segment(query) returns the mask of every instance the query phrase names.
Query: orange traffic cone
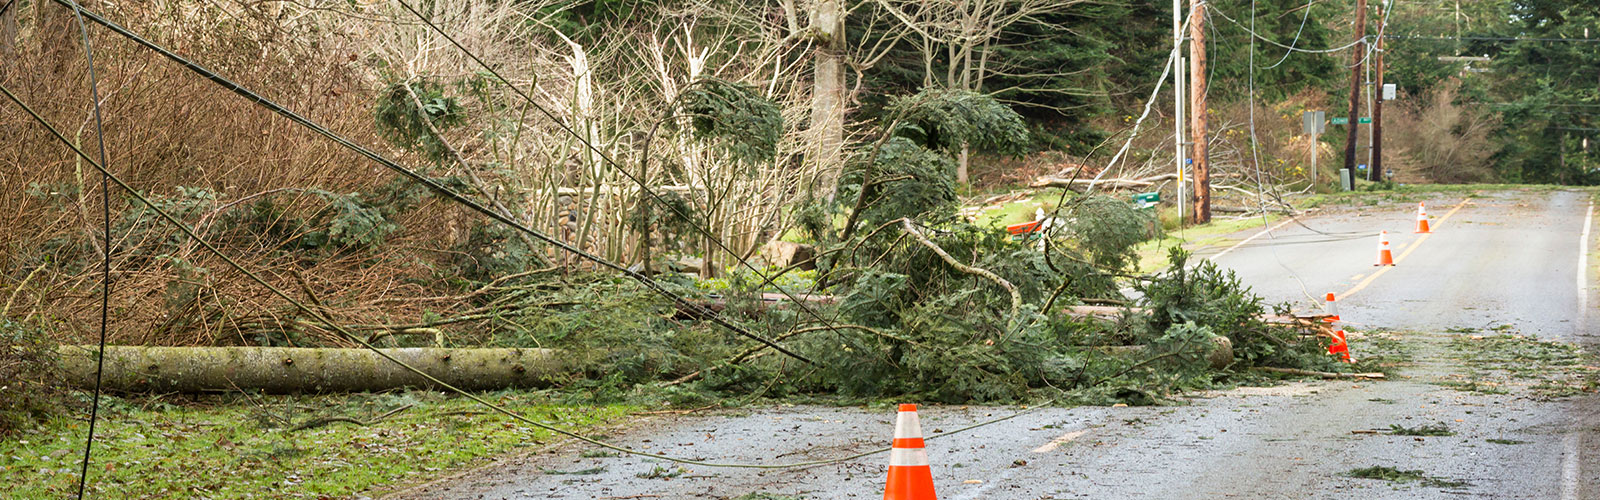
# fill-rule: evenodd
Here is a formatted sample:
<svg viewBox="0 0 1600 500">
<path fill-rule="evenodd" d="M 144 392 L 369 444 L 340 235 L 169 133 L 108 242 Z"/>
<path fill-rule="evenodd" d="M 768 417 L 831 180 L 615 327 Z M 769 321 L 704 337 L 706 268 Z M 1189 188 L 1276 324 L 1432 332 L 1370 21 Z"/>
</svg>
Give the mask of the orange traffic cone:
<svg viewBox="0 0 1600 500">
<path fill-rule="evenodd" d="M 884 500 L 937 500 L 931 476 L 931 469 L 927 458 L 915 404 L 900 404 L 896 424 Z"/>
<path fill-rule="evenodd" d="M 1329 323 L 1333 323 L 1341 321 L 1341 319 L 1336 301 L 1335 294 L 1330 292 L 1325 295 L 1325 314 L 1328 316 L 1323 320 Z"/>
<path fill-rule="evenodd" d="M 1395 265 L 1389 245 L 1387 231 L 1381 231 L 1378 249 L 1378 260 L 1375 266 L 1393 266 Z"/>
<path fill-rule="evenodd" d="M 1418 207 L 1418 211 L 1417 228 L 1415 233 L 1431 233 L 1423 202 L 1419 202 Z"/>
<path fill-rule="evenodd" d="M 1338 329 L 1334 335 L 1333 341 L 1328 348 L 1329 354 L 1340 356 L 1341 360 L 1348 363 L 1352 361 L 1349 351 L 1345 333 L 1342 329 Z"/>
</svg>

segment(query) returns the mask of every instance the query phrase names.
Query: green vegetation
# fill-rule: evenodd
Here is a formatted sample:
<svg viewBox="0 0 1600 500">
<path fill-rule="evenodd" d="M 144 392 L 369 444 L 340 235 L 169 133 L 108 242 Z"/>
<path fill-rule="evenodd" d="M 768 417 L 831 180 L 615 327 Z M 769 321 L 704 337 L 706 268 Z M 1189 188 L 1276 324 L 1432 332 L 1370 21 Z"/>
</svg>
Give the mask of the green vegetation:
<svg viewBox="0 0 1600 500">
<path fill-rule="evenodd" d="M 1457 434 L 1450 429 L 1448 425 L 1442 422 L 1432 424 L 1428 424 L 1415 427 L 1408 427 L 1398 424 L 1390 424 L 1390 434 L 1401 436 L 1452 436 Z"/>
<path fill-rule="evenodd" d="M 1524 388 L 1538 399 L 1557 399 L 1600 390 L 1600 359 L 1576 345 L 1561 342 L 1547 341 L 1516 334 L 1501 334 L 1489 336 L 1458 336 L 1448 342 L 1449 355 L 1462 363 L 1469 371 L 1465 380 L 1444 380 L 1436 383 L 1459 390 L 1489 393 L 1505 393 L 1514 388 Z"/>
<path fill-rule="evenodd" d="M 110 396 L 103 398 L 89 485 L 91 495 L 124 498 L 210 497 L 215 498 L 332 498 L 397 487 L 433 477 L 438 471 L 469 466 L 503 453 L 552 444 L 558 436 L 550 432 L 517 424 L 465 400 L 429 392 L 402 392 L 385 394 L 334 396 L 210 396 L 186 400 L 163 398 L 124 399 Z M 76 417 L 56 416 L 12 438 L 0 440 L 0 483 L 6 484 L 7 498 L 63 498 L 75 491 L 86 425 Z M 575 407 L 559 404 L 538 393 L 502 392 L 489 398 L 524 414 L 571 431 L 586 432 L 618 422 L 637 407 L 621 405 Z M 367 422 L 392 411 L 392 416 L 364 425 L 329 419 L 334 416 Z M 315 421 L 327 423 L 296 430 Z"/>
<path fill-rule="evenodd" d="M 1460 487 L 1470 485 L 1466 482 L 1432 477 L 1428 476 L 1421 470 L 1402 470 L 1387 466 L 1374 466 L 1372 467 L 1353 469 L 1343 474 L 1348 477 L 1364 479 L 1375 479 L 1398 483 L 1406 483 L 1419 482 L 1426 487 L 1451 488 Z"/>
<path fill-rule="evenodd" d="M 1484 441 L 1494 444 L 1509 445 L 1513 445 L 1528 444 L 1530 441 L 1513 440 L 1507 439 L 1491 438 Z"/>
<path fill-rule="evenodd" d="M 66 399 L 55 376 L 57 360 L 56 346 L 42 330 L 19 323 L 0 314 L 0 443 L 30 426 L 32 422 L 60 412 Z"/>
</svg>

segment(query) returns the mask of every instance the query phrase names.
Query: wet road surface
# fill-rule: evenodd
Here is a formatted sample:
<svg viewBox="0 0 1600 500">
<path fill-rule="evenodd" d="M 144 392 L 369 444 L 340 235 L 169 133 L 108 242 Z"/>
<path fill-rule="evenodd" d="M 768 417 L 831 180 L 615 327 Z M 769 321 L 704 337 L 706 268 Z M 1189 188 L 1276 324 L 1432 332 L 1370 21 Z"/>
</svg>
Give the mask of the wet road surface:
<svg viewBox="0 0 1600 500">
<path fill-rule="evenodd" d="M 1426 238 L 1413 234 L 1415 203 L 1395 202 L 1354 210 L 1327 210 L 1232 248 L 1201 249 L 1199 256 L 1223 254 L 1216 262 L 1233 269 L 1269 301 L 1289 301 L 1304 310 L 1320 306 L 1310 299 L 1331 291 L 1341 295 L 1344 319 L 1372 335 L 1403 339 L 1416 349 L 1400 380 L 1381 382 L 1305 382 L 1196 395 L 1187 406 L 1047 408 L 944 439 L 939 434 L 1021 410 L 1007 407 L 924 407 L 921 415 L 940 498 L 1308 498 L 1353 499 L 1473 498 L 1600 499 L 1600 399 L 1592 395 L 1545 402 L 1522 393 L 1488 394 L 1449 389 L 1434 382 L 1461 376 L 1462 368 L 1439 352 L 1462 329 L 1504 329 L 1525 335 L 1591 345 L 1599 338 L 1587 329 L 1584 312 L 1593 309 L 1593 259 L 1588 274 L 1580 274 L 1580 247 L 1591 195 L 1575 191 L 1520 191 L 1426 197 L 1437 231 Z M 606 454 L 576 444 L 515 458 L 404 493 L 397 498 L 575 499 L 606 498 L 736 498 L 753 492 L 807 498 L 880 498 L 887 460 L 885 454 L 804 469 L 735 469 L 683 466 L 656 460 Z M 892 433 L 894 409 L 777 406 L 706 415 L 649 419 L 612 438 L 619 444 L 686 458 L 752 463 L 788 463 L 836 457 L 883 447 Z M 1423 471 L 1433 482 L 1394 483 L 1341 476 L 1348 470 L 1372 465 Z M 1370 432 L 1396 424 L 1411 427 L 1446 422 L 1455 436 L 1413 437 Z M 1373 278 L 1377 230 L 1389 230 L 1398 265 Z M 1238 234 L 1240 240 L 1260 232 L 1260 228 Z"/>
</svg>

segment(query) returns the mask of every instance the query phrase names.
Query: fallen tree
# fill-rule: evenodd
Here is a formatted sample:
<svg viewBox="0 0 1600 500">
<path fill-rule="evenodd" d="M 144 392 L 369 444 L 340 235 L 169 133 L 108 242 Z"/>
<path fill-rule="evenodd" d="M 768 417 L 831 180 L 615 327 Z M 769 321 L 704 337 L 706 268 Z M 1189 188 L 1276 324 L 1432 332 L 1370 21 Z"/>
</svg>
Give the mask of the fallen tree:
<svg viewBox="0 0 1600 500">
<path fill-rule="evenodd" d="M 1177 179 L 1176 173 L 1169 173 L 1138 179 L 1108 179 L 1066 178 L 1051 176 L 1041 176 L 1028 185 L 1033 188 L 1055 187 L 1070 189 L 1076 191 L 1083 191 L 1092 185 L 1103 190 L 1112 190 L 1150 187 L 1159 182 Z"/>
<path fill-rule="evenodd" d="M 1331 324 L 1326 321 L 1330 316 L 1323 314 L 1291 315 L 1280 315 L 1273 314 L 1259 316 L 1265 324 L 1294 327 L 1311 334 L 1333 337 L 1334 331 Z M 1108 320 L 1115 320 L 1129 314 L 1148 314 L 1149 310 L 1145 308 L 1108 306 L 1079 305 L 1065 308 L 1063 312 L 1068 316 L 1080 318 L 1096 318 Z"/>
<path fill-rule="evenodd" d="M 256 347 L 174 347 L 106 346 L 102 384 L 108 390 L 134 392 L 200 392 L 258 390 L 273 393 L 378 391 L 406 387 L 438 387 L 427 380 L 368 349 Z M 554 351 L 546 349 L 506 349 L 393 348 L 380 350 L 446 383 L 465 390 L 491 390 L 518 387 L 546 387 L 563 374 L 563 362 Z M 87 388 L 95 386 L 95 346 L 63 346 L 59 349 L 63 379 L 73 386 Z"/>
</svg>

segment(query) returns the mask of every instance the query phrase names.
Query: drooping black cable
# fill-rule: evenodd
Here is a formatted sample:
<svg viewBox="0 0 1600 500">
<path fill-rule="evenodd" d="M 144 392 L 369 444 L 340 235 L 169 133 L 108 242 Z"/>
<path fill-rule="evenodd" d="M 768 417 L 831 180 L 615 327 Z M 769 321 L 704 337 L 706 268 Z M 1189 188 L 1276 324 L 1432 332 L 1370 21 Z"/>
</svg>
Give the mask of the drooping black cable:
<svg viewBox="0 0 1600 500">
<path fill-rule="evenodd" d="M 0 15 L 4 15 L 15 3 L 16 0 L 8 0 L 4 6 L 0 6 Z"/>
<path fill-rule="evenodd" d="M 102 210 L 103 224 L 102 297 L 100 309 L 98 348 L 96 356 L 95 382 L 88 427 L 77 490 L 77 500 L 83 500 L 85 493 L 88 473 L 97 421 L 98 405 L 101 396 L 105 349 L 107 341 L 109 300 L 112 291 L 111 272 L 111 221 L 109 192 L 110 188 L 110 177 L 108 172 L 102 172 Z M 101 166 L 107 166 L 100 102 L 92 48 L 81 8 L 74 5 L 74 12 L 81 34 L 90 86 L 99 159 Z"/>
<path fill-rule="evenodd" d="M 721 250 L 725 252 L 765 282 L 771 279 L 722 242 L 721 238 L 703 226 L 697 223 L 674 204 L 668 202 L 641 178 L 633 174 L 596 146 L 583 134 L 578 133 L 553 113 L 503 76 L 492 66 L 488 64 L 404 0 L 398 0 L 399 4 L 429 28 L 444 38 L 466 56 L 493 76 L 557 126 L 612 167 L 619 173 L 633 182 L 652 200 L 674 213 Z M 821 322 L 830 329 L 837 329 L 834 324 L 820 315 L 803 300 L 798 299 L 782 287 L 774 287 L 809 316 Z"/>
<path fill-rule="evenodd" d="M 425 186 L 435 193 L 492 219 L 577 256 L 624 274 L 696 315 L 707 319 L 739 335 L 761 343 L 783 354 L 809 364 L 815 364 L 810 359 L 722 318 L 719 314 L 672 292 L 650 277 L 570 245 L 490 209 L 452 190 L 436 181 L 349 140 L 263 96 L 211 71 L 84 8 L 83 16 L 144 47 L 151 50 L 245 99 L 250 101 L 321 135 L 360 155 Z M 76 2 L 69 0 L 54 0 L 60 5 L 81 10 Z"/>
</svg>

